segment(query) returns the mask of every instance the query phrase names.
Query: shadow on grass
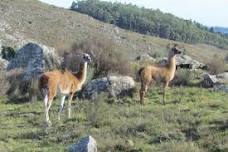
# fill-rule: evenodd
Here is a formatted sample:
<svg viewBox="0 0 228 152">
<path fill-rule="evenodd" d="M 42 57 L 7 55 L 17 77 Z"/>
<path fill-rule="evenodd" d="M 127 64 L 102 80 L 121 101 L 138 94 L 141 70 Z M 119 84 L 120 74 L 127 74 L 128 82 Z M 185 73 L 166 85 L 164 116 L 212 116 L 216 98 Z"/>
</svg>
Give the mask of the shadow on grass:
<svg viewBox="0 0 228 152">
<path fill-rule="evenodd" d="M 14 138 L 17 139 L 26 139 L 37 140 L 41 140 L 45 138 L 48 134 L 48 133 L 43 130 L 39 130 L 41 131 L 33 131 L 25 133 L 20 134 L 16 137 Z"/>
<path fill-rule="evenodd" d="M 217 120 L 210 123 L 210 124 L 214 126 L 212 127 L 210 128 L 217 131 L 224 131 L 228 130 L 228 120 L 222 121 Z"/>
<path fill-rule="evenodd" d="M 181 131 L 185 134 L 186 139 L 192 141 L 196 141 L 200 139 L 200 136 L 196 128 L 188 128 Z"/>
<path fill-rule="evenodd" d="M 37 112 L 33 111 L 29 112 L 18 112 L 12 111 L 14 112 L 8 111 L 10 112 L 6 113 L 6 116 L 19 117 L 19 116 L 28 117 L 32 117 L 36 115 L 39 115 L 43 112 Z"/>
<path fill-rule="evenodd" d="M 12 97 L 8 97 L 8 100 L 5 102 L 8 104 L 19 104 L 28 103 L 29 102 L 29 98 L 27 97 L 18 97 L 14 96 Z"/>
</svg>

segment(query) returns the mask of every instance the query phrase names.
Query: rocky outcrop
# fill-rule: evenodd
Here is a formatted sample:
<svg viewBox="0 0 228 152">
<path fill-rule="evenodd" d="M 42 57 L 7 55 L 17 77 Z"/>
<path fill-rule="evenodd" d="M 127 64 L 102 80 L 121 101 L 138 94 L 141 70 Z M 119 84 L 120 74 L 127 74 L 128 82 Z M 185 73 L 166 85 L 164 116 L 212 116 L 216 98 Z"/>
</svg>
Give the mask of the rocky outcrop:
<svg viewBox="0 0 228 152">
<path fill-rule="evenodd" d="M 156 59 L 152 57 L 148 54 L 144 54 L 140 55 L 136 57 L 136 61 L 146 61 L 155 62 L 156 60 Z"/>
<path fill-rule="evenodd" d="M 189 56 L 185 55 L 180 55 L 176 57 L 176 62 L 177 66 L 179 66 L 181 68 L 196 69 L 201 69 L 205 68 L 205 64 L 202 63 L 198 61 L 193 59 Z"/>
<path fill-rule="evenodd" d="M 132 92 L 135 86 L 135 83 L 132 77 L 126 76 L 110 76 L 106 77 L 93 80 L 86 85 L 82 92 L 82 96 L 85 98 L 92 99 L 96 99 L 99 93 L 100 94 L 102 92 L 107 92 L 109 96 L 114 97 L 123 96 L 127 95 L 128 96 L 133 96 Z"/>
<path fill-rule="evenodd" d="M 224 92 L 228 93 L 228 85 L 224 85 L 223 84 L 219 85 L 215 85 L 214 87 L 214 90 L 220 91 L 224 91 Z"/>
<path fill-rule="evenodd" d="M 29 79 L 34 76 L 40 75 L 45 69 L 52 69 L 59 65 L 61 61 L 55 53 L 55 50 L 56 49 L 47 47 L 44 45 L 33 43 L 28 43 L 23 46 L 23 47 L 16 51 L 16 55 L 14 59 L 12 59 L 8 65 L 7 70 L 13 70 L 11 69 L 21 68 L 25 70 L 26 71 L 25 78 L 25 79 Z"/>
<path fill-rule="evenodd" d="M 96 140 L 91 136 L 87 136 L 89 137 L 82 138 L 78 143 L 71 145 L 68 149 L 69 152 L 97 152 L 97 145 Z"/>
<path fill-rule="evenodd" d="M 11 74 L 7 77 L 13 82 L 10 82 L 11 86 L 8 92 L 9 92 L 10 96 L 15 96 L 29 94 L 30 100 L 36 99 L 37 92 L 38 86 L 37 81 L 39 77 L 44 71 L 45 69 L 49 69 L 56 68 L 54 67 L 60 65 L 61 60 L 55 55 L 55 51 L 54 48 L 50 48 L 40 44 L 32 43 L 31 42 L 26 44 L 22 47 L 16 51 L 15 59 L 14 57 L 9 63 L 7 67 L 7 71 Z M 16 74 L 15 73 L 16 70 Z"/>
<path fill-rule="evenodd" d="M 189 56 L 185 55 L 180 55 L 176 56 L 176 64 L 177 68 L 182 68 L 194 70 L 197 69 L 205 69 L 206 67 L 206 65 L 198 61 L 193 59 Z M 167 58 L 164 58 L 158 62 L 159 64 L 163 65 L 167 63 Z"/>
<path fill-rule="evenodd" d="M 228 86 L 228 72 L 224 72 L 226 73 L 223 73 L 216 75 L 205 74 L 203 77 L 203 80 L 202 85 L 205 87 L 217 87 L 221 85 L 225 85 Z"/>
</svg>

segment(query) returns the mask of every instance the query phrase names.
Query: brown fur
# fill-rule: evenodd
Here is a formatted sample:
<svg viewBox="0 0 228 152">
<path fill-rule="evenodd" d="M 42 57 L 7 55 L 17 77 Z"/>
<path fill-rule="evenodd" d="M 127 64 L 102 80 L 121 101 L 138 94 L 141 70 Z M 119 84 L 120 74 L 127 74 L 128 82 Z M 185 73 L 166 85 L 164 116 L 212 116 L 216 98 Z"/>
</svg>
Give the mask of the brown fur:
<svg viewBox="0 0 228 152">
<path fill-rule="evenodd" d="M 91 61 L 91 58 L 88 56 L 84 56 L 84 60 L 85 60 L 80 66 L 79 72 L 75 73 L 72 73 L 67 70 L 62 71 L 58 70 L 47 72 L 42 75 L 39 80 L 39 88 L 44 98 L 45 114 L 47 123 L 51 126 L 51 122 L 49 119 L 49 115 L 48 113 L 52 103 L 53 99 L 59 94 L 62 96 L 61 107 L 60 105 L 59 116 L 59 121 L 60 119 L 60 115 L 63 109 L 66 94 L 67 95 L 69 95 L 68 108 L 68 116 L 70 119 L 71 113 L 71 109 L 70 109 L 73 96 L 76 92 L 80 90 L 86 79 L 87 69 L 87 61 Z"/>
<path fill-rule="evenodd" d="M 79 73 L 75 74 L 75 75 L 67 70 L 63 71 L 55 70 L 56 71 L 52 71 L 44 73 L 40 78 L 40 85 L 39 87 L 42 93 L 42 89 L 48 89 L 48 92 L 49 102 L 57 95 L 58 91 L 62 92 L 65 90 L 69 90 L 68 92 L 72 94 L 73 94 L 81 88 L 78 88 L 82 80 L 83 73 Z M 43 92 L 42 94 L 44 94 Z"/>
<path fill-rule="evenodd" d="M 165 104 L 165 99 L 164 101 L 165 95 L 165 89 L 168 87 L 169 83 L 174 77 L 175 72 L 176 68 L 176 62 L 175 58 L 176 54 L 180 54 L 180 52 L 178 49 L 176 43 L 170 50 L 167 64 L 162 66 L 157 66 L 149 65 L 144 67 L 139 70 L 139 75 L 141 83 L 140 96 L 140 103 L 143 104 L 144 104 L 144 97 L 148 89 L 148 86 L 157 82 L 161 82 L 163 85 L 163 104 Z"/>
</svg>

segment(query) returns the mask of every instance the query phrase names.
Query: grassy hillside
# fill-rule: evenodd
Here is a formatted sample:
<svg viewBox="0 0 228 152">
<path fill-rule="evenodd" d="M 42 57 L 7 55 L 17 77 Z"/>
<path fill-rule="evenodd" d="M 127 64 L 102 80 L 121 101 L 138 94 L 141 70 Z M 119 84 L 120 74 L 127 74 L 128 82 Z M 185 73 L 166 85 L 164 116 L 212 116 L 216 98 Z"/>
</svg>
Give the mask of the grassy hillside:
<svg viewBox="0 0 228 152">
<path fill-rule="evenodd" d="M 112 99 L 108 99 L 102 94 L 96 101 L 74 100 L 72 111 L 72 119 L 67 120 L 65 108 L 61 123 L 57 120 L 57 116 L 59 105 L 59 99 L 55 100 L 50 112 L 50 118 L 53 124 L 51 128 L 46 128 L 45 125 L 43 110 L 43 103 L 39 101 L 29 103 L 11 100 L 5 97 L 0 97 L 0 151 L 15 151 L 19 152 L 30 151 L 66 151 L 67 147 L 82 137 L 87 135 L 91 135 L 97 140 L 99 152 L 148 152 L 155 151 L 180 152 L 184 151 L 195 152 L 207 151 L 216 152 L 223 152 L 228 151 L 228 112 L 227 93 L 217 92 L 212 90 L 194 87 L 173 87 L 167 91 L 167 104 L 164 106 L 160 104 L 161 93 L 160 89 L 156 88 L 150 90 L 146 97 L 147 104 L 144 107 L 138 104 L 138 93 L 132 98 Z M 144 53 L 159 53 L 162 57 L 167 53 L 166 48 L 167 44 L 173 41 L 136 33 L 118 28 L 112 25 L 103 23 L 85 15 L 68 10 L 48 5 L 35 0 L 0 0 L 0 43 L 5 46 L 11 46 L 16 48 L 25 40 L 34 40 L 59 49 L 68 48 L 74 43 L 95 35 L 103 35 L 106 40 L 112 39 L 115 42 L 116 48 L 125 53 L 133 60 L 137 55 Z M 228 50 L 220 49 L 216 47 L 203 44 L 192 45 L 183 43 L 178 43 L 186 48 L 186 53 L 201 61 L 213 61 L 214 54 L 223 57 L 227 54 Z"/>
<path fill-rule="evenodd" d="M 135 58 L 139 54 L 147 52 L 158 52 L 163 55 L 167 55 L 166 48 L 167 44 L 173 41 L 171 41 L 150 36 L 143 35 L 118 28 L 112 25 L 97 21 L 91 17 L 72 11 L 48 5 L 35 0 L 23 0 L 19 1 L 15 0 L 0 0 L 0 14 L 1 12 L 0 21 L 0 38 L 3 45 L 7 45 L 17 47 L 22 40 L 31 39 L 56 48 L 67 48 L 75 42 L 78 42 L 86 38 L 91 35 L 97 35 L 101 34 L 112 39 L 116 42 L 116 46 L 121 50 L 129 54 L 131 58 Z M 191 55 L 200 61 L 212 59 L 214 54 L 217 54 L 224 57 L 228 51 L 203 44 L 192 45 L 181 43 L 181 45 L 185 46 L 187 54 Z"/>
<path fill-rule="evenodd" d="M 228 150 L 228 121 L 227 117 L 228 111 L 227 94 L 219 92 L 215 92 L 205 89 L 186 87 L 188 88 L 173 88 L 168 91 L 167 98 L 167 104 L 164 106 L 160 104 L 160 98 L 159 89 L 150 90 L 147 99 L 147 104 L 141 107 L 137 102 L 139 97 L 121 99 L 118 103 L 113 103 L 114 99 L 105 99 L 101 96 L 96 102 L 86 101 L 74 101 L 73 110 L 73 117 L 69 120 L 66 119 L 66 108 L 64 111 L 63 120 L 59 123 L 57 119 L 59 101 L 55 101 L 50 113 L 53 124 L 52 128 L 45 128 L 43 110 L 43 106 L 41 101 L 31 103 L 15 104 L 1 97 L 0 106 L 0 119 L 1 123 L 0 130 L 0 151 L 65 151 L 67 146 L 88 134 L 93 136 L 98 141 L 98 152 L 105 152 L 109 151 L 118 152 L 149 152 L 153 151 L 170 152 L 181 152 L 185 151 L 194 152 L 219 152 L 224 152 Z"/>
</svg>

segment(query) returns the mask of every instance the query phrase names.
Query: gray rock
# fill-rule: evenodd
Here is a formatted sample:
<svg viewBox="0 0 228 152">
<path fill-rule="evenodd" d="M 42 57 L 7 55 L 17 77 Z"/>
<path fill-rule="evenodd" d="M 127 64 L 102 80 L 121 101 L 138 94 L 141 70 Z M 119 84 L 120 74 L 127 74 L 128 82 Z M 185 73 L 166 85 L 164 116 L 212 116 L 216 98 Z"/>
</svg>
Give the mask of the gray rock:
<svg viewBox="0 0 228 152">
<path fill-rule="evenodd" d="M 76 7 L 78 7 L 76 2 L 74 0 L 71 5 L 71 9 L 74 10 L 78 8 Z"/>
<path fill-rule="evenodd" d="M 55 55 L 54 50 L 53 48 L 49 48 L 43 45 L 41 45 L 34 43 L 27 43 L 27 44 L 18 50 L 17 50 L 15 58 L 11 60 L 9 64 L 8 65 L 7 70 L 13 70 L 11 69 L 21 68 L 25 70 L 26 71 L 25 78 L 25 79 L 29 79 L 32 77 L 40 75 L 46 69 L 50 69 L 54 68 L 58 63 L 60 66 L 60 59 Z"/>
<path fill-rule="evenodd" d="M 125 95 L 132 96 L 132 89 L 134 89 L 135 85 L 135 83 L 132 77 L 126 76 L 109 76 L 107 77 L 101 78 L 93 80 L 86 85 L 82 92 L 82 96 L 89 99 L 96 99 L 98 94 L 99 94 L 102 92 L 107 92 L 109 96 L 114 97 L 123 96 Z"/>
<path fill-rule="evenodd" d="M 55 55 L 55 51 L 54 48 L 49 48 L 43 45 L 30 42 L 26 44 L 22 47 L 16 51 L 15 59 L 14 57 L 9 63 L 7 67 L 7 68 L 9 75 L 8 79 L 12 79 L 10 83 L 11 87 L 8 89 L 12 91 L 8 91 L 10 96 L 16 96 L 23 95 L 23 96 L 27 94 L 29 95 L 30 101 L 35 101 L 37 96 L 38 84 L 38 79 L 41 74 L 46 70 L 44 69 L 53 69 L 57 66 L 60 65 L 61 60 Z M 14 75 L 15 71 L 19 71 L 21 72 L 16 72 Z"/>
<path fill-rule="evenodd" d="M 7 70 L 11 70 L 13 69 L 20 68 L 25 69 L 26 73 L 25 75 L 25 79 L 31 79 L 29 78 L 37 75 L 40 75 L 44 70 L 44 64 L 43 60 L 44 56 L 43 53 L 43 49 L 38 45 L 34 43 L 28 43 L 16 52 L 16 57 L 10 61 L 9 66 L 8 64 Z"/>
<path fill-rule="evenodd" d="M 216 85 L 214 86 L 214 90 L 219 91 L 223 91 L 227 93 L 228 93 L 228 85 L 224 85 L 220 84 L 222 85 Z"/>
<path fill-rule="evenodd" d="M 193 70 L 198 69 L 203 69 L 207 66 L 206 65 L 198 61 L 193 59 L 189 56 L 185 55 L 177 55 L 176 58 L 176 63 L 177 67 L 189 69 Z M 164 59 L 161 59 L 158 63 L 162 65 L 166 64 L 167 62 L 167 58 L 162 58 Z"/>
<path fill-rule="evenodd" d="M 87 136 L 89 137 L 82 138 L 78 143 L 71 145 L 68 149 L 69 152 L 97 152 L 97 145 L 96 140 L 91 136 Z"/>
<path fill-rule="evenodd" d="M 215 83 L 216 85 L 217 80 L 215 75 L 214 75 L 207 74 L 203 75 L 203 82 L 202 83 L 203 87 L 208 87 L 206 88 L 210 87 L 213 87 L 214 85 Z"/>
<path fill-rule="evenodd" d="M 222 90 L 222 89 L 226 90 L 228 86 L 228 72 L 224 72 L 226 73 L 223 73 L 216 75 L 205 74 L 203 77 L 203 80 L 202 85 L 205 87 L 213 87 L 217 90 Z"/>
<path fill-rule="evenodd" d="M 177 66 L 184 68 L 195 69 L 203 69 L 205 66 L 206 65 L 198 61 L 193 59 L 189 56 L 185 55 L 178 55 L 176 58 L 176 62 Z"/>
<path fill-rule="evenodd" d="M 143 54 L 136 57 L 137 62 L 138 61 L 148 61 L 155 62 L 156 60 L 156 59 L 152 57 L 148 54 Z"/>
</svg>

